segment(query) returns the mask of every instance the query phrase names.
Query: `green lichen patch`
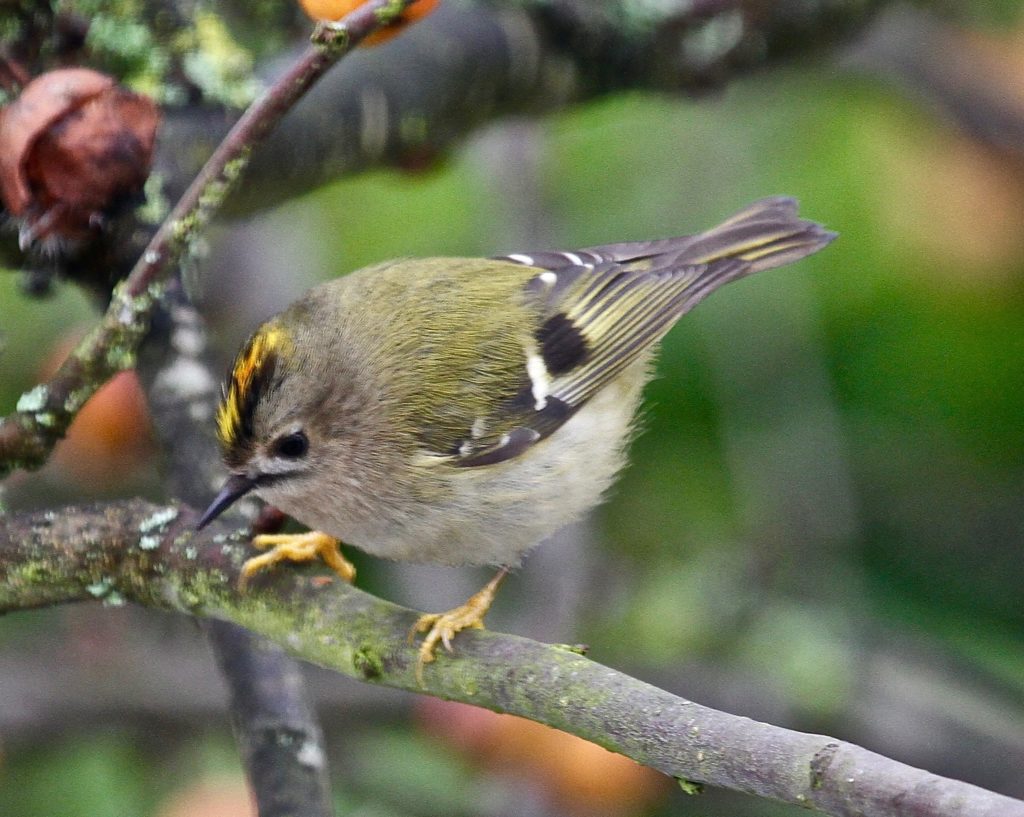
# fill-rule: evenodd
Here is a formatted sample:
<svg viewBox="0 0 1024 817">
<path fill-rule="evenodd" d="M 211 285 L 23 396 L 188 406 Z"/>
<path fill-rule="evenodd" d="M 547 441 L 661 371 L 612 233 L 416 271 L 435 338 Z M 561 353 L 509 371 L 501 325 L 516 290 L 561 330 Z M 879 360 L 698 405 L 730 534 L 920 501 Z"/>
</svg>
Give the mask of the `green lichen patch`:
<svg viewBox="0 0 1024 817">
<path fill-rule="evenodd" d="M 201 88 L 207 101 L 217 102 L 235 108 L 242 108 L 250 104 L 261 90 L 261 85 L 253 76 L 253 55 L 236 42 L 222 19 L 213 13 L 200 12 L 195 15 L 193 28 L 180 38 L 179 47 L 185 46 L 182 63 L 189 79 Z"/>
<path fill-rule="evenodd" d="M 139 547 L 143 550 L 156 550 L 162 542 L 164 532 L 169 524 L 179 516 L 178 508 L 170 507 L 158 510 L 149 516 L 140 523 L 138 529 L 142 535 L 139 540 Z"/>
<path fill-rule="evenodd" d="M 86 586 L 86 590 L 89 594 L 98 599 L 102 599 L 108 596 L 113 591 L 113 581 L 108 577 L 101 577 L 96 581 Z"/>
<path fill-rule="evenodd" d="M 177 518 L 179 512 L 177 508 L 170 507 L 158 511 L 148 517 L 140 523 L 139 528 L 140 532 L 147 533 L 158 529 L 162 529 L 173 520 Z"/>
<path fill-rule="evenodd" d="M 77 413 L 93 394 L 93 390 L 89 387 L 80 387 L 82 388 L 73 389 L 65 400 L 63 408 L 70 415 Z"/>
<path fill-rule="evenodd" d="M 231 608 L 236 605 L 230 601 L 230 590 L 224 574 L 219 571 L 198 571 L 185 574 L 169 574 L 159 589 L 160 598 L 171 607 L 189 613 L 198 613 L 207 609 Z"/>
<path fill-rule="evenodd" d="M 840 744 L 835 742 L 829 742 L 816 753 L 809 764 L 810 780 L 811 789 L 815 790 L 820 789 L 824 784 L 825 779 L 831 765 L 840 749 Z"/>
<path fill-rule="evenodd" d="M 154 550 L 158 548 L 161 541 L 161 537 L 147 534 L 141 537 L 139 541 L 139 548 L 143 550 Z"/>
<path fill-rule="evenodd" d="M 128 348 L 119 344 L 116 344 L 107 350 L 104 359 L 106 365 L 110 371 L 116 372 L 133 368 L 136 362 L 136 352 L 134 348 Z"/>
<path fill-rule="evenodd" d="M 88 47 L 102 67 L 128 84 L 152 94 L 158 89 L 169 65 L 168 55 L 154 39 L 150 30 L 144 22 L 108 12 L 97 14 L 91 18 L 86 42 Z"/>
<path fill-rule="evenodd" d="M 2 585 L 8 588 L 20 588 L 38 586 L 44 586 L 57 578 L 52 565 L 47 559 L 29 560 L 22 564 L 8 567 L 4 573 Z"/>
<path fill-rule="evenodd" d="M 353 658 L 353 662 L 356 669 L 362 676 L 365 680 L 373 680 L 378 678 L 383 674 L 384 668 L 384 663 L 380 654 L 372 645 L 364 644 L 356 650 Z"/>
<path fill-rule="evenodd" d="M 165 180 L 163 174 L 156 172 L 151 172 L 144 185 L 144 203 L 136 209 L 136 215 L 141 221 L 153 225 L 159 225 L 170 212 L 170 204 L 164 192 Z"/>
<path fill-rule="evenodd" d="M 20 397 L 16 405 L 16 411 L 24 413 L 30 413 L 42 410 L 46 404 L 49 393 L 49 391 L 46 385 L 37 385 Z"/>
<path fill-rule="evenodd" d="M 323 53 L 334 56 L 342 55 L 351 48 L 351 38 L 348 30 L 344 25 L 331 21 L 322 21 L 317 24 L 311 37 L 312 44 L 320 49 Z"/>
<path fill-rule="evenodd" d="M 704 787 L 702 783 L 688 780 L 681 778 L 676 778 L 676 781 L 683 792 L 688 795 L 695 796 L 703 793 Z"/>
</svg>

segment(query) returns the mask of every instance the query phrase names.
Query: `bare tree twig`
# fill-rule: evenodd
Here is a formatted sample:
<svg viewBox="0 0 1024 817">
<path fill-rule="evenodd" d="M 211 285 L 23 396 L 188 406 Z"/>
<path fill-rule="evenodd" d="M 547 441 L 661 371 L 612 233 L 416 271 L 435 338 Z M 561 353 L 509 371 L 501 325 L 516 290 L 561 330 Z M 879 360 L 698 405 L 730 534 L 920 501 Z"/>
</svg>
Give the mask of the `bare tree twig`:
<svg viewBox="0 0 1024 817">
<path fill-rule="evenodd" d="M 154 235 L 127 278 L 117 286 L 104 318 L 71 354 L 51 381 L 23 395 L 14 414 L 0 421 L 0 478 L 15 468 L 34 468 L 42 464 L 81 406 L 113 374 L 134 364 L 137 349 L 147 331 L 154 309 L 163 300 L 170 277 L 179 261 L 221 206 L 225 196 L 246 168 L 250 153 L 305 92 L 339 60 L 369 34 L 396 18 L 412 0 L 370 0 L 337 24 L 321 24 L 313 33 L 313 44 L 236 123 Z"/>
<path fill-rule="evenodd" d="M 305 687 L 299 664 L 274 644 L 228 621 L 203 619 L 203 627 L 227 684 L 232 721 L 242 760 L 261 817 L 284 817 L 299 814 L 309 817 L 330 817 L 333 812 L 323 736 Z M 185 299 L 178 286 L 167 296 L 171 303 L 157 313 L 150 336 L 141 353 L 138 367 L 166 458 L 166 492 L 196 505 L 205 502 L 219 480 L 220 464 L 212 429 L 217 387 L 207 365 L 207 337 L 201 316 Z M 261 513 L 252 527 L 255 532 L 275 532 L 284 517 Z"/>
<path fill-rule="evenodd" d="M 569 649 L 487 631 L 460 633 L 455 656 L 442 655 L 426 672 L 423 692 L 529 718 L 571 732 L 676 777 L 734 789 L 836 815 L 913 815 L 917 817 L 1024 817 L 1024 803 L 965 783 L 939 777 L 830 737 L 795 732 L 700 706 L 590 661 Z M 137 499 L 102 505 L 14 515 L 0 519 L 0 612 L 93 598 L 115 603 L 129 600 L 150 606 L 236 622 L 281 644 L 295 655 L 372 683 L 417 691 L 416 650 L 405 637 L 418 614 L 368 595 L 352 587 L 298 570 L 282 570 L 260 579 L 244 594 L 237 590 L 238 569 L 246 556 L 245 535 L 216 524 L 198 534 L 192 533 L 196 514 L 185 506 L 157 506 Z"/>
<path fill-rule="evenodd" d="M 230 688 L 232 718 L 243 763 L 257 803 L 260 817 L 287 817 L 298 814 L 308 817 L 330 817 L 333 813 L 322 731 L 313 713 L 298 664 L 276 645 L 242 628 L 224 621 L 210 619 L 204 621 L 206 632 L 217 654 L 218 662 Z"/>
</svg>

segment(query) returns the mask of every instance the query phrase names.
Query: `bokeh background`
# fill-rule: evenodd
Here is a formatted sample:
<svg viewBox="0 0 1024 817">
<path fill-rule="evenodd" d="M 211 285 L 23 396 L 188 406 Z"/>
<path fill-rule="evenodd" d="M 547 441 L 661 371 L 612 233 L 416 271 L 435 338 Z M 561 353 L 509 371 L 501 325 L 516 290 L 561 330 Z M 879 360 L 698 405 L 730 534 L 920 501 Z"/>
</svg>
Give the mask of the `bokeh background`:
<svg viewBox="0 0 1024 817">
<path fill-rule="evenodd" d="M 1024 139 L 1010 125 L 1024 121 L 1024 24 L 1018 2 L 978 2 L 950 35 L 951 53 L 971 53 L 966 67 L 936 52 L 932 66 L 960 98 L 879 57 L 880 43 L 869 41 L 733 83 L 724 93 L 695 101 L 627 94 L 544 120 L 503 122 L 477 134 L 454 154 L 414 170 L 369 172 L 214 232 L 200 275 L 212 328 L 225 360 L 253 325 L 315 282 L 393 256 L 480 255 L 670 235 L 707 228 L 759 196 L 798 196 L 803 214 L 839 231 L 841 238 L 820 255 L 726 288 L 685 318 L 666 340 L 629 469 L 599 513 L 538 549 L 504 589 L 488 624 L 548 641 L 588 644 L 592 657 L 702 703 L 789 727 L 831 734 L 936 772 L 1024 798 Z M 11 817 L 250 814 L 213 659 L 192 622 L 148 611 L 90 605 L 0 618 L 0 813 Z M 789 815 L 798 810 L 714 790 L 688 797 L 675 783 L 584 743 L 513 718 L 366 686 L 311 668 L 310 678 L 326 728 L 340 815 L 453 815 Z M 47 469 L 10 480 L 9 500 L 17 507 L 131 494 L 159 495 L 159 479 L 144 401 L 131 375 L 122 375 L 88 405 Z M 71 285 L 42 300 L 25 297 L 14 274 L 0 274 L 0 405 L 4 413 L 57 362 L 94 317 L 93 306 Z M 455 605 L 487 578 L 476 571 L 388 565 L 354 554 L 364 588 L 402 603 L 436 611 Z M 922 25 L 896 13 L 889 25 Z"/>
</svg>

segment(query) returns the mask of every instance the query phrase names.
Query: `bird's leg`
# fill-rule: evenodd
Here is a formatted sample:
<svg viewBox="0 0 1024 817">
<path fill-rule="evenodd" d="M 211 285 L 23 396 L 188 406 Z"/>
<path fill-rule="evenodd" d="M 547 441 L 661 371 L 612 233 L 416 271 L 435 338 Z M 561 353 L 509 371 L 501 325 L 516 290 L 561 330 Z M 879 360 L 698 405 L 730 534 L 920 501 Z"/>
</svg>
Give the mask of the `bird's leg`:
<svg viewBox="0 0 1024 817">
<path fill-rule="evenodd" d="M 318 557 L 346 582 L 352 582 L 356 574 L 355 568 L 341 553 L 339 540 L 320 531 L 310 531 L 305 533 L 295 534 L 263 534 L 253 537 L 252 542 L 253 546 L 259 549 L 271 548 L 268 552 L 246 560 L 240 571 L 239 586 L 243 588 L 252 575 L 281 561 L 301 562 L 312 561 Z"/>
<path fill-rule="evenodd" d="M 509 568 L 503 566 L 483 588 L 468 599 L 466 603 L 444 613 L 425 614 L 420 617 L 410 632 L 410 641 L 416 633 L 427 633 L 420 646 L 416 674 L 421 686 L 423 666 L 435 660 L 435 652 L 439 641 L 450 653 L 451 649 L 451 641 L 458 632 L 472 628 L 482 629 L 484 618 L 494 600 L 498 587 L 509 572 Z"/>
</svg>

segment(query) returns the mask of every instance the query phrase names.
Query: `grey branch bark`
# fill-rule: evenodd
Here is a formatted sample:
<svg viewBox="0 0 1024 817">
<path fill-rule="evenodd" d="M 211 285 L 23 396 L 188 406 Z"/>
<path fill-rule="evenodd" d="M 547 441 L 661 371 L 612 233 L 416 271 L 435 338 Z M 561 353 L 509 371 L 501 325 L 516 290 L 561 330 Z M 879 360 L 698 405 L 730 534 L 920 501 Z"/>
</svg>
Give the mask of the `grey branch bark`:
<svg viewBox="0 0 1024 817">
<path fill-rule="evenodd" d="M 427 669 L 422 689 L 416 681 L 416 650 L 405 638 L 417 614 L 342 584 L 301 570 L 282 570 L 257 579 L 245 594 L 237 590 L 238 569 L 246 556 L 245 535 L 218 523 L 198 534 L 192 532 L 196 514 L 185 506 L 159 506 L 136 499 L 109 504 L 14 515 L 0 520 L 0 612 L 96 598 L 129 602 L 234 622 L 276 641 L 297 656 L 371 683 L 419 691 L 525 717 L 571 732 L 675 777 L 733 789 L 835 815 L 913 815 L 917 817 L 1024 817 L 1024 803 L 960 782 L 942 778 L 827 736 L 799 733 L 711 709 L 673 695 L 591 661 L 569 649 L 487 631 L 460 633 L 454 655 L 443 654 Z"/>
<path fill-rule="evenodd" d="M 205 620 L 205 627 L 231 694 L 232 720 L 243 763 L 257 802 L 259 817 L 331 817 L 333 812 L 322 731 L 312 711 L 299 665 L 276 645 L 242 628 L 224 621 Z"/>
<path fill-rule="evenodd" d="M 815 2 L 803 0 L 700 0 L 696 2 L 654 4 L 632 0 L 563 0 L 512 2 L 448 2 L 408 31 L 392 46 L 361 50 L 348 59 L 344 70 L 328 77 L 294 109 L 253 158 L 247 179 L 229 206 L 241 212 L 275 204 L 344 175 L 383 165 L 415 168 L 434 161 L 476 128 L 501 117 L 548 114 L 618 92 L 638 90 L 693 97 L 719 90 L 732 81 L 796 56 L 825 51 L 843 42 L 868 23 L 884 0 Z"/>
<path fill-rule="evenodd" d="M 231 622 L 204 618 L 203 627 L 228 686 L 232 722 L 243 765 L 261 817 L 332 817 L 333 811 L 323 736 L 297 663 L 274 644 Z M 207 334 L 200 313 L 185 300 L 179 286 L 171 286 L 166 307 L 158 312 L 139 359 L 138 369 L 165 457 L 166 493 L 199 506 L 214 494 L 221 470 L 212 428 L 217 386 L 208 366 Z M 240 525 L 246 522 L 240 513 L 232 517 Z"/>
</svg>

